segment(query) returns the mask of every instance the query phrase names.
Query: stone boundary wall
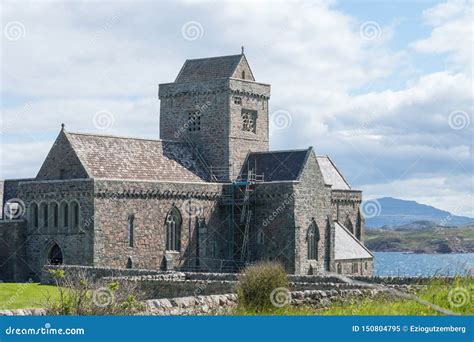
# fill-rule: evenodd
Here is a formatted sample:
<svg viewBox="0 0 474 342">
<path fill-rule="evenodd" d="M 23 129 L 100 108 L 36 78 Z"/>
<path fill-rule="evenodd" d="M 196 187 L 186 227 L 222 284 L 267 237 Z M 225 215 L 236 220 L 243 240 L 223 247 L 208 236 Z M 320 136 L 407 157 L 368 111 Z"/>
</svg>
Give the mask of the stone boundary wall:
<svg viewBox="0 0 474 342">
<path fill-rule="evenodd" d="M 401 285 L 411 285 L 424 284 L 433 279 L 430 277 L 410 277 L 398 276 L 394 277 L 376 276 L 353 276 L 347 277 L 348 278 L 356 281 L 365 282 L 370 284 Z M 322 283 L 345 284 L 344 281 L 335 276 L 327 275 L 294 275 L 288 274 L 288 280 L 292 283 Z M 239 274 L 235 273 L 210 273 L 188 272 L 184 272 L 185 276 L 187 280 L 216 280 L 237 281 Z M 452 277 L 443 277 L 443 279 L 455 279 Z"/>
<path fill-rule="evenodd" d="M 211 315 L 222 314 L 226 315 L 231 314 L 232 309 L 236 307 L 238 303 L 238 299 L 236 294 L 221 294 L 223 295 L 195 296 L 166 299 L 154 299 L 146 301 L 147 310 L 146 314 L 153 315 Z M 297 306 L 307 305 L 316 308 L 324 308 L 336 302 L 343 302 L 352 300 L 356 298 L 361 298 L 372 297 L 384 291 L 383 290 L 373 289 L 354 289 L 350 290 L 328 290 L 330 291 L 317 290 L 295 291 L 291 292 L 291 304 Z"/>
<path fill-rule="evenodd" d="M 43 316 L 47 315 L 47 310 L 43 308 L 37 308 L 33 309 L 12 309 L 10 310 L 6 309 L 0 310 L 0 316 Z"/>
<path fill-rule="evenodd" d="M 61 265 L 59 266 L 44 266 L 42 274 L 41 283 L 48 284 L 54 283 L 48 270 L 52 269 L 62 269 L 73 274 L 80 272 L 85 272 L 85 274 L 95 280 L 107 277 L 119 278 L 124 277 L 128 280 L 171 280 L 182 281 L 186 280 L 193 281 L 229 281 L 234 282 L 238 280 L 239 273 L 216 273 L 164 271 L 143 269 L 125 269 L 87 266 L 67 265 Z M 400 276 L 394 277 L 374 276 L 370 277 L 364 276 L 353 276 L 347 278 L 371 284 L 398 285 L 420 285 L 424 284 L 433 279 L 430 277 L 406 277 Z M 337 277 L 329 275 L 288 275 L 288 280 L 292 283 L 321 284 L 347 284 Z M 454 277 L 443 277 L 443 279 L 454 279 Z"/>
<path fill-rule="evenodd" d="M 160 315 L 164 316 L 181 315 L 227 315 L 232 313 L 232 309 L 236 307 L 238 303 L 238 298 L 236 294 L 230 293 L 225 294 L 204 296 L 193 296 L 170 298 L 152 299 L 145 301 L 146 309 L 141 315 Z M 348 302 L 354 299 L 372 297 L 385 291 L 380 289 L 354 289 L 334 290 L 315 290 L 295 291 L 291 292 L 291 304 L 297 306 L 309 306 L 315 308 L 325 308 L 336 302 Z M 0 316 L 25 316 L 36 315 L 41 316 L 47 314 L 46 309 L 17 309 L 13 310 L 0 310 Z"/>
<path fill-rule="evenodd" d="M 41 284 L 53 284 L 54 282 L 53 277 L 49 274 L 49 270 L 56 270 L 60 269 L 64 270 L 66 274 L 70 274 L 74 275 L 79 274 L 82 272 L 89 278 L 96 280 L 109 277 L 126 277 L 149 276 L 159 277 L 159 279 L 175 280 L 184 280 L 185 276 L 184 273 L 179 272 L 138 269 L 124 269 L 101 267 L 70 265 L 61 265 L 57 266 L 47 265 L 43 267 L 41 278 Z"/>
<path fill-rule="evenodd" d="M 160 279 L 144 279 L 141 277 L 133 279 L 134 278 L 115 278 L 104 278 L 113 281 L 121 281 L 126 282 L 133 281 L 137 282 L 140 296 L 145 299 L 156 299 L 194 296 L 201 295 L 207 296 L 212 295 L 217 295 L 236 292 L 235 291 L 236 282 L 232 281 L 209 280 L 209 281 L 176 280 Z"/>
</svg>

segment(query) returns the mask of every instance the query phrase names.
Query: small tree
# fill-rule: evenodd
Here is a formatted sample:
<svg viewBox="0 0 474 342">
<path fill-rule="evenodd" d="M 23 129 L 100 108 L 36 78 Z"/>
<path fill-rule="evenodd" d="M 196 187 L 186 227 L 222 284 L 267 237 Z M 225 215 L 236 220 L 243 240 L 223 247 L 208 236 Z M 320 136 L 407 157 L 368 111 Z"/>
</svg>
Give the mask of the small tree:
<svg viewBox="0 0 474 342">
<path fill-rule="evenodd" d="M 245 268 L 239 277 L 237 288 L 237 293 L 239 301 L 239 306 L 245 309 L 257 312 L 272 311 L 283 306 L 289 302 L 290 298 L 288 279 L 284 269 L 281 264 L 273 262 L 260 262 Z"/>
<path fill-rule="evenodd" d="M 139 301 L 140 296 L 137 284 L 133 282 L 102 281 L 94 282 L 83 272 L 79 272 L 74 275 L 65 272 L 61 269 L 55 269 L 49 271 L 55 282 L 59 293 L 58 299 L 47 298 L 48 315 L 129 315 L 141 312 L 144 308 L 144 304 Z"/>
</svg>

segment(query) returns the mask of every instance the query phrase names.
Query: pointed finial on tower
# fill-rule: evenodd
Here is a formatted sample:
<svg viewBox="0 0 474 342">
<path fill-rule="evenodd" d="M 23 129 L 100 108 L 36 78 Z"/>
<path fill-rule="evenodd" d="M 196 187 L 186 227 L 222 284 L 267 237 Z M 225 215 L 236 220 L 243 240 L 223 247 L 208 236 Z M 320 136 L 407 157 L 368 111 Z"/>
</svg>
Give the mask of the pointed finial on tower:
<svg viewBox="0 0 474 342">
<path fill-rule="evenodd" d="M 241 53 L 243 56 L 244 52 L 244 46 L 241 46 Z"/>
<path fill-rule="evenodd" d="M 64 130 L 65 128 L 65 124 L 63 123 L 61 123 L 61 130 Z"/>
</svg>

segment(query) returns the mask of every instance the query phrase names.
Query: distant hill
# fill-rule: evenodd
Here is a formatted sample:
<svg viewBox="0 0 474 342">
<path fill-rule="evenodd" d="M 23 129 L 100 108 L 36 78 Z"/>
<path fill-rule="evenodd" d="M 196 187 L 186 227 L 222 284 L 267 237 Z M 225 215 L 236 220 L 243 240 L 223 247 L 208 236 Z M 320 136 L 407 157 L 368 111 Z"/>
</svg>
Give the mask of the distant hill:
<svg viewBox="0 0 474 342">
<path fill-rule="evenodd" d="M 426 253 L 474 253 L 474 226 L 467 225 L 456 229 L 452 229 L 441 227 L 427 227 L 415 229 L 409 229 L 405 226 L 393 230 L 381 229 L 371 229 L 366 231 L 365 238 L 365 244 L 370 250 L 378 252 L 403 252 Z"/>
<path fill-rule="evenodd" d="M 408 225 L 417 221 L 419 226 L 424 221 L 428 221 L 427 226 L 431 222 L 437 225 L 448 226 L 456 226 L 470 224 L 474 223 L 474 218 L 454 215 L 446 211 L 427 205 L 421 204 L 415 201 L 403 200 L 390 197 L 386 197 L 373 200 L 368 200 L 363 203 L 364 212 L 373 213 L 368 210 L 370 204 L 374 204 L 378 207 L 376 211 L 380 214 L 373 217 L 366 214 L 366 228 L 377 228 L 392 229 L 399 226 Z"/>
</svg>

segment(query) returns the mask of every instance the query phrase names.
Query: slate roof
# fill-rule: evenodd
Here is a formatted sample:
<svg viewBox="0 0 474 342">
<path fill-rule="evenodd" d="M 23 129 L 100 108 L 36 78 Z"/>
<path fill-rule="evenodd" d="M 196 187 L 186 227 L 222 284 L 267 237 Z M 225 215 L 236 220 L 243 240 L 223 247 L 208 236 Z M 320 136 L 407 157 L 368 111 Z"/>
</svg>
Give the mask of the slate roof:
<svg viewBox="0 0 474 342">
<path fill-rule="evenodd" d="M 343 190 L 352 190 L 349 184 L 344 178 L 330 158 L 327 156 L 317 156 L 317 160 L 324 179 L 327 185 L 332 185 L 332 189 Z"/>
<path fill-rule="evenodd" d="M 183 143 L 159 140 L 143 139 L 64 132 L 75 152 L 91 178 L 140 180 L 197 182 L 205 182 L 198 174 L 203 174 L 198 165 L 193 158 L 193 154 L 190 148 Z"/>
<path fill-rule="evenodd" d="M 206 58 L 186 60 L 175 81 L 176 82 L 204 81 L 217 78 L 224 78 L 232 76 L 243 55 L 239 54 L 240 55 L 234 55 Z"/>
<path fill-rule="evenodd" d="M 240 176 L 245 179 L 247 172 L 247 166 L 255 171 L 256 174 L 264 174 L 264 182 L 279 181 L 285 181 L 298 180 L 300 174 L 304 166 L 311 149 L 311 148 L 303 150 L 273 151 L 265 152 L 253 152 L 249 153 L 243 165 Z"/>
<path fill-rule="evenodd" d="M 371 252 L 358 240 L 342 225 L 337 221 L 333 224 L 335 224 L 335 260 L 353 259 L 357 259 L 372 258 L 373 256 Z"/>
</svg>

